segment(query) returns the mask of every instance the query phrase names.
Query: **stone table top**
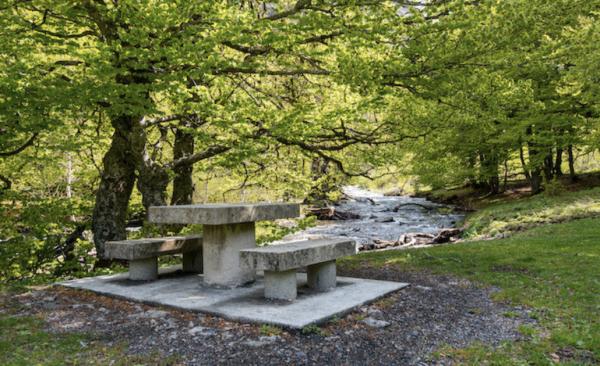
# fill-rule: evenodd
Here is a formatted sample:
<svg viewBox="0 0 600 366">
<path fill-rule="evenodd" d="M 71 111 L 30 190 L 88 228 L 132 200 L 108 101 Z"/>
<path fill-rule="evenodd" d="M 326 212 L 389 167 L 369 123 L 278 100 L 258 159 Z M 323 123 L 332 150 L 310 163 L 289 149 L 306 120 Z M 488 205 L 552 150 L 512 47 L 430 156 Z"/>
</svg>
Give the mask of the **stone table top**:
<svg viewBox="0 0 600 366">
<path fill-rule="evenodd" d="M 162 206 L 153 206 L 149 208 L 148 218 L 150 222 L 165 224 L 191 224 L 220 225 L 242 223 L 296 217 L 300 216 L 300 206 L 296 203 L 236 203 L 232 204 L 200 204 L 184 205 Z"/>
</svg>

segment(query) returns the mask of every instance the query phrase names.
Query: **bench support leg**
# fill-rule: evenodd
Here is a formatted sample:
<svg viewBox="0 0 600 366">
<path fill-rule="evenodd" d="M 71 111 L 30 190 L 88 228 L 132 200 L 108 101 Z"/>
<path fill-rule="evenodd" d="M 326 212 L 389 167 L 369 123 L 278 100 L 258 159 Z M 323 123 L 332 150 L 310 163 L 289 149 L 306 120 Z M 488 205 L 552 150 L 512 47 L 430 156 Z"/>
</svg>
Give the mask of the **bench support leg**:
<svg viewBox="0 0 600 366">
<path fill-rule="evenodd" d="M 297 289 L 296 270 L 290 270 L 281 272 L 269 271 L 264 271 L 265 289 L 265 297 L 269 299 L 284 300 L 291 301 L 297 298 Z"/>
<path fill-rule="evenodd" d="M 183 271 L 193 273 L 202 273 L 203 269 L 203 260 L 202 251 L 200 250 L 195 252 L 187 252 L 183 253 Z"/>
<path fill-rule="evenodd" d="M 327 291 L 336 287 L 336 260 L 320 263 L 307 266 L 307 281 L 308 287 L 318 291 Z"/>
<path fill-rule="evenodd" d="M 152 258 L 147 258 L 136 260 L 131 260 L 129 263 L 129 280 L 156 280 L 158 277 L 158 260 L 157 256 Z"/>
</svg>

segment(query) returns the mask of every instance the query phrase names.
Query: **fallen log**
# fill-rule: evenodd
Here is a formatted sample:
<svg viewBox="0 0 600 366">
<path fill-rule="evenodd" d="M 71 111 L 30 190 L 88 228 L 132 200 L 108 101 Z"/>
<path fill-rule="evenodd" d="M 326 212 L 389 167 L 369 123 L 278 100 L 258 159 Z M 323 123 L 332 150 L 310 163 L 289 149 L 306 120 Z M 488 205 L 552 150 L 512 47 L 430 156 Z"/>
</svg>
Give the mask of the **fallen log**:
<svg viewBox="0 0 600 366">
<path fill-rule="evenodd" d="M 460 228 L 448 228 L 441 231 L 433 238 L 432 243 L 438 244 L 452 242 L 456 241 L 462 233 L 463 230 Z"/>
<path fill-rule="evenodd" d="M 418 245 L 426 245 L 448 243 L 454 242 L 458 240 L 461 233 L 462 233 L 462 229 L 458 228 L 449 228 L 442 230 L 436 235 L 425 233 L 410 233 L 402 234 L 396 241 L 379 239 L 373 239 L 371 243 L 363 244 L 358 250 L 363 251 L 381 249 L 392 247 L 400 247 L 405 248 Z"/>
<path fill-rule="evenodd" d="M 322 208 L 308 208 L 306 214 L 308 216 L 315 216 L 319 220 L 348 220 L 361 219 L 360 215 L 352 212 L 346 211 L 342 211 L 338 210 L 334 207 L 326 207 Z"/>
</svg>

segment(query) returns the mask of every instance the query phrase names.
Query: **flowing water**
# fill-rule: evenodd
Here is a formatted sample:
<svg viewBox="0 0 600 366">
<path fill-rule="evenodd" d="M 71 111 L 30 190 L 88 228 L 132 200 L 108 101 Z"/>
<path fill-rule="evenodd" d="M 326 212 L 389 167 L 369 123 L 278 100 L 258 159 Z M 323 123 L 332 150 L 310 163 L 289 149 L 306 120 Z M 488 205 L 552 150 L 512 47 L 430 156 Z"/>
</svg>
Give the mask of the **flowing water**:
<svg viewBox="0 0 600 366">
<path fill-rule="evenodd" d="M 453 227 L 463 218 L 463 214 L 450 207 L 432 202 L 424 198 L 405 196 L 385 196 L 379 193 L 352 186 L 346 186 L 343 190 L 347 199 L 335 206 L 336 210 L 354 213 L 360 215 L 360 219 L 337 221 L 322 221 L 316 226 L 288 236 L 284 239 L 285 241 L 311 239 L 329 236 L 341 236 L 354 239 L 360 244 L 369 244 L 375 240 L 396 241 L 402 235 L 408 233 L 420 233 L 437 234 L 441 229 Z"/>
</svg>

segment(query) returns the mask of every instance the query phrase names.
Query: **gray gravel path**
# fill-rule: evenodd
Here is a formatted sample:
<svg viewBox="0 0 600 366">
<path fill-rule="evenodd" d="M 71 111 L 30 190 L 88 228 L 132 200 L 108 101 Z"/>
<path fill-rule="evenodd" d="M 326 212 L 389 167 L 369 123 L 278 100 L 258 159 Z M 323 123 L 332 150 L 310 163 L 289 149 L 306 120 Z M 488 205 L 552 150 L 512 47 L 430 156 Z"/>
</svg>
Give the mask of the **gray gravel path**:
<svg viewBox="0 0 600 366">
<path fill-rule="evenodd" d="M 87 292 L 55 287 L 19 295 L 15 299 L 22 315 L 41 314 L 51 332 L 87 332 L 109 345 L 119 342 L 127 342 L 130 354 L 147 354 L 178 355 L 184 364 L 194 365 L 215 364 L 273 365 L 284 364 L 355 365 L 359 364 L 382 365 L 442 365 L 453 364 L 451 359 L 435 359 L 431 353 L 443 346 L 464 347 L 474 342 L 496 345 L 501 341 L 519 339 L 517 328 L 520 324 L 533 322 L 525 309 L 511 307 L 491 301 L 490 296 L 494 289 L 483 289 L 463 280 L 424 273 L 412 273 L 395 270 L 363 268 L 359 270 L 341 271 L 341 275 L 409 282 L 412 286 L 319 328 L 312 329 L 312 333 L 282 330 L 271 334 L 259 326 L 229 322 L 219 318 L 161 308 L 100 296 Z"/>
</svg>

